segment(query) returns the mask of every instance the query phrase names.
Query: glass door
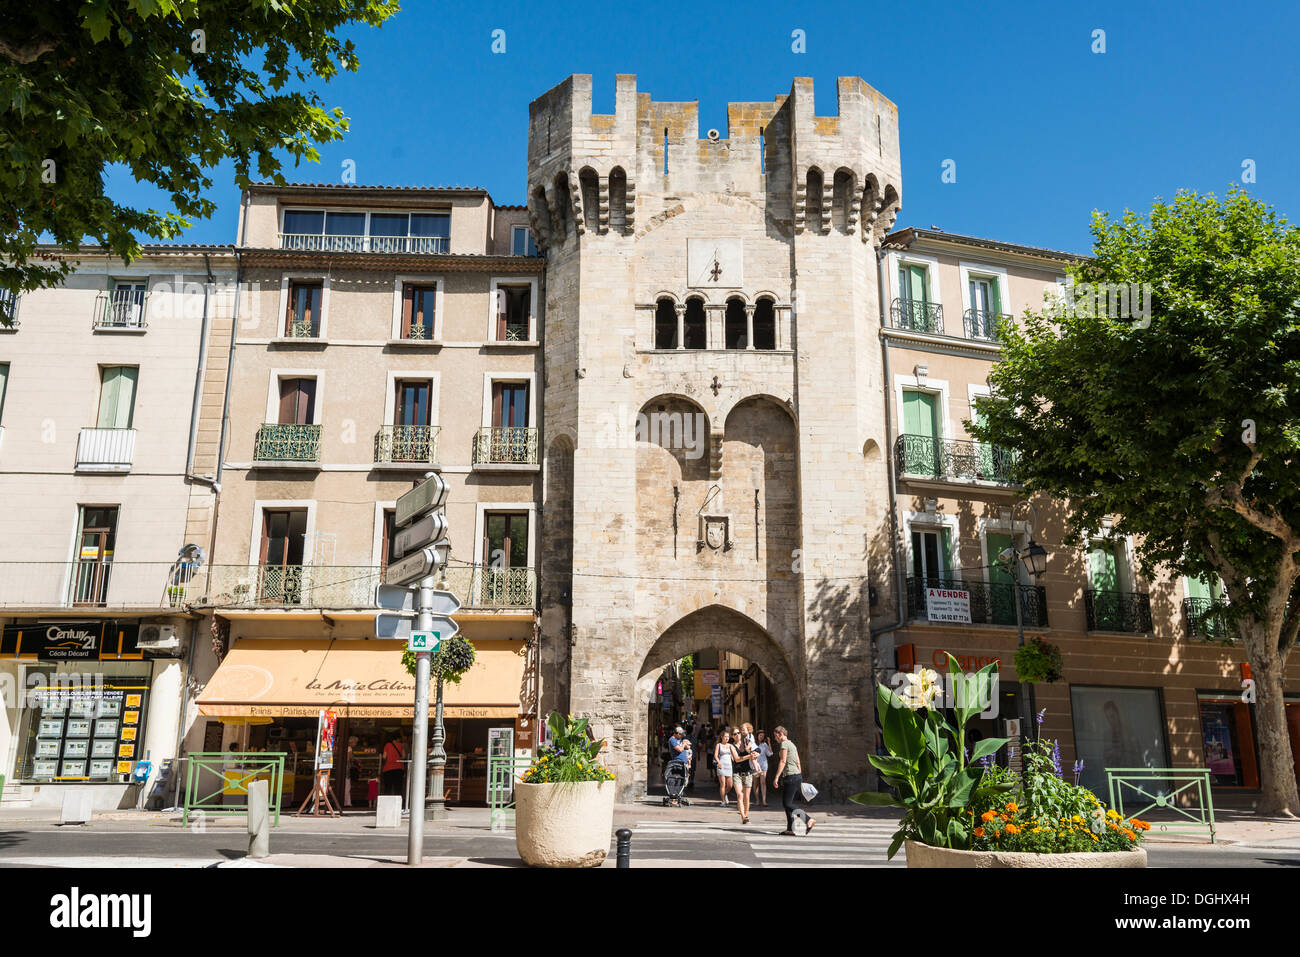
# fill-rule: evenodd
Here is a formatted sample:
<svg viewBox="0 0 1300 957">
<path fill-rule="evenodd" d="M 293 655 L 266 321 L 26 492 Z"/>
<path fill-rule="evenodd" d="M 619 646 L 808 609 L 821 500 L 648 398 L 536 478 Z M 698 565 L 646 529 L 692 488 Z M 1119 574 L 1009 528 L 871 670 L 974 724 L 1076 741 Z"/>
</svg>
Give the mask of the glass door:
<svg viewBox="0 0 1300 957">
<path fill-rule="evenodd" d="M 938 477 L 942 474 L 938 416 L 938 396 L 932 393 L 915 390 L 903 390 L 903 463 L 905 473 Z"/>
<path fill-rule="evenodd" d="M 303 563 L 305 542 L 306 510 L 271 510 L 264 510 L 259 575 L 258 601 L 280 604 L 297 604 L 301 602 L 303 587 Z"/>
<path fill-rule="evenodd" d="M 428 462 L 432 460 L 430 445 L 431 435 L 431 382 L 427 380 L 398 381 L 396 391 L 395 424 L 393 442 L 393 461 Z"/>
<path fill-rule="evenodd" d="M 1012 546 L 1013 540 L 1011 534 L 988 532 L 985 539 L 986 549 L 985 561 L 988 571 L 990 615 L 992 623 L 1004 625 L 1014 625 L 1016 621 L 1015 603 L 1019 598 L 1019 588 L 1014 574 L 1003 564 L 998 564 L 997 557 L 1005 549 Z"/>
<path fill-rule="evenodd" d="M 490 512 L 485 515 L 483 595 L 484 602 L 489 606 L 515 604 L 513 590 L 523 585 L 514 581 L 519 572 L 512 573 L 512 569 L 524 569 L 528 567 L 528 513 Z"/>
<path fill-rule="evenodd" d="M 116 525 L 118 514 L 118 507 L 92 507 L 82 506 L 77 555 L 72 576 L 72 605 L 102 606 L 107 604 L 109 581 L 114 550 Z"/>
</svg>

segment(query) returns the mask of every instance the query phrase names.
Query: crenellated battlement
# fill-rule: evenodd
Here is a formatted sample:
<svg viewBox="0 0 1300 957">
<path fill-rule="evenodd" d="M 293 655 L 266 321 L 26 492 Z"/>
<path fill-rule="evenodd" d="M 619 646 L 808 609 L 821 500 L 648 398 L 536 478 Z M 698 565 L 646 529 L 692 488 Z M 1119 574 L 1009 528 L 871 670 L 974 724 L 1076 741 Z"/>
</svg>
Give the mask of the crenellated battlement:
<svg viewBox="0 0 1300 957">
<path fill-rule="evenodd" d="M 769 101 L 728 103 L 728 129 L 712 137 L 699 128 L 698 102 L 659 102 L 637 90 L 635 74 L 617 75 L 614 114 L 592 113 L 592 76 L 576 73 L 530 103 L 529 168 L 529 217 L 540 244 L 548 248 L 587 234 L 628 236 L 686 195 L 719 192 L 761 201 L 772 219 L 794 232 L 859 234 L 864 242 L 879 241 L 896 216 L 901 196 L 897 106 L 858 77 L 839 77 L 835 115 L 817 116 L 812 78 L 795 78 L 790 93 Z"/>
</svg>

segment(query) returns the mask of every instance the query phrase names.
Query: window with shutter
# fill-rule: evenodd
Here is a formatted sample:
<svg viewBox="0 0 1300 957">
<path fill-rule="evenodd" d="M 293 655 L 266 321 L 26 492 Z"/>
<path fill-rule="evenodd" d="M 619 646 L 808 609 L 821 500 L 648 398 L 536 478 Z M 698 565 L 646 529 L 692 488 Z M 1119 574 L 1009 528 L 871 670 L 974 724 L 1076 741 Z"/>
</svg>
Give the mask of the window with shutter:
<svg viewBox="0 0 1300 957">
<path fill-rule="evenodd" d="M 127 366 L 101 367 L 101 392 L 96 427 L 107 429 L 132 429 L 134 403 L 139 368 Z"/>
</svg>

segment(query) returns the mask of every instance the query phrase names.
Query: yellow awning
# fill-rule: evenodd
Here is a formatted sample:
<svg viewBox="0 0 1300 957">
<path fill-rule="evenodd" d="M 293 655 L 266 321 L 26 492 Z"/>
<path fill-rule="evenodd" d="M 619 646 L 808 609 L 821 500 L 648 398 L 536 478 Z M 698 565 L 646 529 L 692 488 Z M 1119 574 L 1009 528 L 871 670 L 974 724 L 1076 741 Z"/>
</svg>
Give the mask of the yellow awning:
<svg viewBox="0 0 1300 957">
<path fill-rule="evenodd" d="M 213 716 L 315 717 L 321 708 L 333 708 L 343 717 L 412 717 L 414 708 L 414 680 L 400 663 L 405 642 L 373 640 L 302 640 L 240 639 L 226 656 L 196 701 L 201 714 Z M 459 684 L 444 684 L 444 715 L 453 718 L 512 718 L 520 713 L 519 699 L 525 661 L 524 642 L 515 640 L 475 641 L 476 662 Z"/>
</svg>

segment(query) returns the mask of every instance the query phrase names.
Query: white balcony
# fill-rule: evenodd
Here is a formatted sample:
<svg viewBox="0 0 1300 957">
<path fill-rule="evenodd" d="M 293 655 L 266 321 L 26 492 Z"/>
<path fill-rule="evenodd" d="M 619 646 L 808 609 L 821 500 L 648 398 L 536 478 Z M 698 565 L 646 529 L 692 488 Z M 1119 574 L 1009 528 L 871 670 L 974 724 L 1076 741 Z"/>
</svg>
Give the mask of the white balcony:
<svg viewBox="0 0 1300 957">
<path fill-rule="evenodd" d="M 97 559 L 68 562 L 0 562 L 0 607 L 13 609 L 180 608 L 204 591 L 206 584 L 202 576 L 196 577 L 193 569 L 170 562 L 119 562 L 111 560 Z"/>
<path fill-rule="evenodd" d="M 445 254 L 449 252 L 449 237 L 392 236 L 362 235 L 337 235 L 280 233 L 280 249 L 331 252 L 366 252 L 408 254 Z"/>
<path fill-rule="evenodd" d="M 99 472 L 122 473 L 129 472 L 132 466 L 136 429 L 117 429 L 83 428 L 80 432 L 77 451 L 76 470 L 80 472 Z"/>
</svg>

